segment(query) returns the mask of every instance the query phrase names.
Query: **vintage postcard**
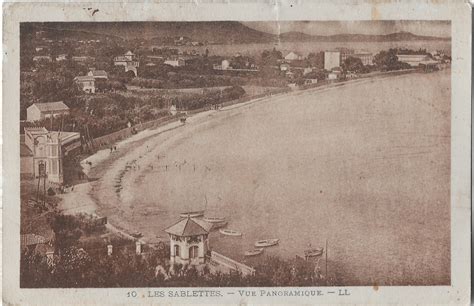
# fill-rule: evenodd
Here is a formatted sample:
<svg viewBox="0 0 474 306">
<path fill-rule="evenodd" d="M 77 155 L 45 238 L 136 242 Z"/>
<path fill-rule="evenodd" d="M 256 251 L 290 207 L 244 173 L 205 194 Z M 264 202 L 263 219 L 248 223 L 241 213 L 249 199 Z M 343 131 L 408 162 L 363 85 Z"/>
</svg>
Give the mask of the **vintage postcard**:
<svg viewBox="0 0 474 306">
<path fill-rule="evenodd" d="M 3 136 L 3 301 L 8 305 L 142 305 L 375 304 L 470 304 L 470 179 L 471 7 L 465 1 L 357 1 L 268 1 L 89 3 L 4 3 Z"/>
</svg>

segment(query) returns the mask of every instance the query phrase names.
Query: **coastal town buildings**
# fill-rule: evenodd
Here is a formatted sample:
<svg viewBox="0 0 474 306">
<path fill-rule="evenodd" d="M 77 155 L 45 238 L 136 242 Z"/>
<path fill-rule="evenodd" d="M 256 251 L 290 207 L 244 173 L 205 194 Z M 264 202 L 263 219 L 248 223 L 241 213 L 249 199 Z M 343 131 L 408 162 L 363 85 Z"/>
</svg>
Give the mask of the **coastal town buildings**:
<svg viewBox="0 0 474 306">
<path fill-rule="evenodd" d="M 170 242 L 170 261 L 174 264 L 185 264 L 196 265 L 205 263 L 205 258 L 208 248 L 208 237 L 212 224 L 206 222 L 195 218 L 187 217 L 174 224 L 166 229 L 165 232 L 169 234 Z"/>
<path fill-rule="evenodd" d="M 334 70 L 330 72 L 329 73 L 327 77 L 328 80 L 336 80 L 340 78 L 342 73 L 341 72 L 340 70 Z"/>
<path fill-rule="evenodd" d="M 438 63 L 438 61 L 432 60 L 428 54 L 398 54 L 397 57 L 400 62 L 403 62 L 408 64 L 413 67 L 418 67 L 420 64 L 425 65 L 434 65 Z"/>
<path fill-rule="evenodd" d="M 222 70 L 225 70 L 231 68 L 230 66 L 230 62 L 228 60 L 224 60 L 221 62 L 221 66 Z"/>
<path fill-rule="evenodd" d="M 372 53 L 364 51 L 355 52 L 354 50 L 345 48 L 340 48 L 334 51 L 324 51 L 324 69 L 329 71 L 336 67 L 340 67 L 343 62 L 350 57 L 357 58 L 361 60 L 363 65 L 373 65 L 373 59 L 374 57 Z"/>
<path fill-rule="evenodd" d="M 227 273 L 236 272 L 246 276 L 255 274 L 255 269 L 244 264 L 236 261 L 215 251 L 209 249 L 209 241 L 208 237 L 212 227 L 212 224 L 196 218 L 192 218 L 188 216 L 164 230 L 170 236 L 170 264 L 177 264 L 198 266 L 210 263 L 208 266 L 212 273 Z"/>
<path fill-rule="evenodd" d="M 23 174 L 30 172 L 32 177 L 37 178 L 41 176 L 45 177 L 50 183 L 63 184 L 63 158 L 81 146 L 80 134 L 76 132 L 67 132 L 49 131 L 43 127 L 28 127 L 24 129 L 24 143 L 21 144 L 22 146 L 24 160 L 22 160 L 23 167 L 22 168 Z"/>
<path fill-rule="evenodd" d="M 67 59 L 67 55 L 65 54 L 59 54 L 58 56 L 57 54 L 56 61 L 60 62 L 61 61 L 66 61 Z"/>
<path fill-rule="evenodd" d="M 341 52 L 339 51 L 325 51 L 324 54 L 324 69 L 329 71 L 333 69 L 333 68 L 340 67 L 341 61 Z"/>
<path fill-rule="evenodd" d="M 304 80 L 304 84 L 307 85 L 317 84 L 318 80 L 319 79 L 313 78 L 305 78 Z"/>
<path fill-rule="evenodd" d="M 169 65 L 175 67 L 180 67 L 185 66 L 185 60 L 182 58 L 171 58 L 164 61 L 164 64 Z"/>
<path fill-rule="evenodd" d="M 138 74 L 137 68 L 139 67 L 139 62 L 136 55 L 133 52 L 129 51 L 124 54 L 125 55 L 115 57 L 114 60 L 114 65 L 117 66 L 123 66 L 125 70 L 125 72 L 132 71 L 136 77 Z"/>
<path fill-rule="evenodd" d="M 280 65 L 280 71 L 289 71 L 290 67 L 291 66 L 287 63 L 283 63 L 281 64 Z"/>
<path fill-rule="evenodd" d="M 87 56 L 74 56 L 70 59 L 72 59 L 72 61 L 77 63 L 81 65 L 85 65 L 88 62 L 94 61 L 94 58 Z"/>
<path fill-rule="evenodd" d="M 52 62 L 52 60 L 51 56 L 43 55 L 38 55 L 33 57 L 33 61 L 38 63 L 47 62 Z"/>
<path fill-rule="evenodd" d="M 303 59 L 303 56 L 296 52 L 292 52 L 294 51 L 290 52 L 283 58 L 288 61 L 301 60 Z"/>
<path fill-rule="evenodd" d="M 56 117 L 70 114 L 69 113 L 69 107 L 61 101 L 57 101 L 59 102 L 37 103 L 33 104 L 27 108 L 27 121 L 32 122 L 45 119 L 52 117 Z"/>
<path fill-rule="evenodd" d="M 95 93 L 95 77 L 87 75 L 85 76 L 78 76 L 74 78 L 74 82 L 77 84 L 80 89 L 87 93 Z"/>
<path fill-rule="evenodd" d="M 108 79 L 108 75 L 106 71 L 102 70 L 97 70 L 93 68 L 88 72 L 87 76 L 93 77 L 95 80 L 99 80 L 101 79 L 106 80 Z"/>
<path fill-rule="evenodd" d="M 373 65 L 373 54 L 369 52 L 368 52 L 360 51 L 362 52 L 352 53 L 341 53 L 341 62 L 344 62 L 347 58 L 351 57 L 360 59 L 361 60 L 363 65 Z"/>
</svg>

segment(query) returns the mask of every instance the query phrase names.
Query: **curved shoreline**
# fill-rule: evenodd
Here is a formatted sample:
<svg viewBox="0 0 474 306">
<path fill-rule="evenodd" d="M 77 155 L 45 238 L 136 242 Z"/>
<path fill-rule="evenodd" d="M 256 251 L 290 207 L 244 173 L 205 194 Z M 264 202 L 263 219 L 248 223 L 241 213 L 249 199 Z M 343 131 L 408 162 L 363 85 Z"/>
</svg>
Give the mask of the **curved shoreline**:
<svg viewBox="0 0 474 306">
<path fill-rule="evenodd" d="M 323 86 L 274 95 L 224 107 L 220 111 L 210 110 L 194 114 L 188 118 L 187 122 L 184 126 L 178 122 L 174 122 L 166 124 L 153 130 L 146 130 L 116 144 L 119 151 L 116 155 L 110 154 L 108 149 L 101 150 L 83 160 L 81 164 L 85 173 L 94 177 L 99 177 L 96 181 L 78 185 L 72 193 L 62 195 L 63 200 L 61 205 L 64 212 L 73 214 L 83 212 L 108 217 L 107 227 L 112 231 L 131 239 L 135 239 L 130 234 L 135 232 L 134 226 L 122 218 L 124 211 L 121 206 L 121 197 L 127 197 L 127 183 L 132 179 L 136 179 L 138 175 L 131 175 L 132 171 L 140 170 L 140 174 L 147 169 L 134 169 L 133 163 L 138 163 L 138 167 L 148 167 L 149 160 L 166 152 L 166 146 L 185 138 L 202 126 L 217 120 L 223 120 L 228 116 L 236 115 L 245 111 L 246 106 L 253 107 L 256 102 L 268 103 L 276 99 L 289 98 L 302 95 L 312 94 L 346 86 L 363 84 L 378 79 L 406 77 L 412 73 L 398 75 L 383 75 L 329 84 Z M 144 234 L 143 241 L 153 241 L 160 237 Z M 88 166 L 87 162 L 92 162 L 92 167 Z"/>
</svg>

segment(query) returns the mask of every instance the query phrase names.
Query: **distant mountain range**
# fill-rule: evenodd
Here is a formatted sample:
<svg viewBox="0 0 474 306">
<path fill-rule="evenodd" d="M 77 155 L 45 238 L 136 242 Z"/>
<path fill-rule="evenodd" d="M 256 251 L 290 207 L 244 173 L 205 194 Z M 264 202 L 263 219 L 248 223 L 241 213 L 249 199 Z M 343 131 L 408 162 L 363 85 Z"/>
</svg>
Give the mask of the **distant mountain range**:
<svg viewBox="0 0 474 306">
<path fill-rule="evenodd" d="M 347 34 L 327 35 L 312 35 L 300 32 L 288 32 L 277 35 L 256 30 L 234 21 L 218 21 L 214 22 L 111 22 L 43 23 L 26 24 L 23 29 L 30 33 L 41 30 L 45 31 L 47 36 L 62 39 L 66 37 L 85 39 L 97 39 L 101 36 L 108 37 L 113 39 L 128 40 L 140 39 L 158 43 L 172 37 L 186 37 L 194 41 L 205 42 L 212 42 L 221 44 L 236 43 L 257 43 L 286 42 L 375 42 L 431 40 L 450 40 L 449 37 L 420 36 L 409 32 L 400 32 L 382 35 Z"/>
</svg>

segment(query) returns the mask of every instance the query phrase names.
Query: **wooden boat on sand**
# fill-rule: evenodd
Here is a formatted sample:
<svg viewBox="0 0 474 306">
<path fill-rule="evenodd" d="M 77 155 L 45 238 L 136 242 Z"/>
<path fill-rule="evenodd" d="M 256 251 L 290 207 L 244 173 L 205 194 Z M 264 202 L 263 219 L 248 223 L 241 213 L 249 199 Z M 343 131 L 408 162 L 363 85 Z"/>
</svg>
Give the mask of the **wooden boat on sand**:
<svg viewBox="0 0 474 306">
<path fill-rule="evenodd" d="M 229 223 L 226 221 L 222 221 L 224 222 L 216 222 L 212 223 L 211 222 L 212 226 L 211 230 L 216 230 L 224 227 Z"/>
<path fill-rule="evenodd" d="M 224 235 L 230 236 L 234 236 L 238 237 L 242 236 L 242 233 L 241 232 L 229 229 L 220 229 L 219 232 Z"/>
<path fill-rule="evenodd" d="M 304 252 L 304 254 L 306 258 L 315 257 L 321 256 L 323 254 L 324 248 L 313 248 L 311 249 L 306 249 Z"/>
<path fill-rule="evenodd" d="M 263 239 L 265 240 L 260 240 L 256 242 L 255 242 L 254 246 L 258 248 L 266 247 L 270 247 L 278 244 L 279 243 L 279 239 Z"/>
<path fill-rule="evenodd" d="M 226 221 L 225 218 L 221 217 L 205 217 L 204 216 L 203 221 L 205 221 L 209 223 L 222 223 Z"/>
<path fill-rule="evenodd" d="M 263 248 L 259 248 L 259 249 L 250 250 L 245 252 L 244 255 L 244 256 L 248 257 L 255 256 L 262 254 L 264 250 Z"/>
</svg>

